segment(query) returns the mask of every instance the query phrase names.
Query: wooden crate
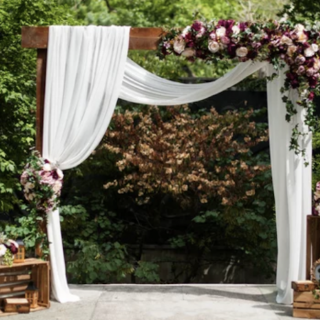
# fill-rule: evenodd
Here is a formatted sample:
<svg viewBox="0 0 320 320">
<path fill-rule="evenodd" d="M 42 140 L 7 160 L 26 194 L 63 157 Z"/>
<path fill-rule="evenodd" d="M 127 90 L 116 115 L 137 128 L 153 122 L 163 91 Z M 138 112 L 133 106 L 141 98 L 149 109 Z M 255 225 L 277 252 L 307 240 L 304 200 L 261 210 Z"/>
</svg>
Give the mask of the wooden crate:
<svg viewBox="0 0 320 320">
<path fill-rule="evenodd" d="M 293 314 L 293 317 L 300 318 L 316 319 L 320 319 L 320 298 L 316 299 L 316 294 L 320 295 L 320 290 L 315 290 L 315 285 L 310 281 L 295 281 L 291 283 L 294 290 Z"/>
<path fill-rule="evenodd" d="M 308 215 L 307 218 L 307 228 L 306 251 L 306 279 L 309 280 L 311 279 L 310 270 L 311 272 L 311 267 L 313 266 L 314 262 L 320 259 L 320 216 L 316 216 Z"/>
<path fill-rule="evenodd" d="M 37 259 L 27 259 L 22 263 L 15 264 L 11 267 L 0 265 L 0 317 L 11 314 L 13 313 L 4 313 L 4 299 L 9 298 L 25 297 L 25 291 L 30 281 L 33 281 L 39 292 L 38 303 L 39 307 L 31 310 L 36 311 L 51 307 L 50 306 L 49 277 L 49 262 Z"/>
</svg>

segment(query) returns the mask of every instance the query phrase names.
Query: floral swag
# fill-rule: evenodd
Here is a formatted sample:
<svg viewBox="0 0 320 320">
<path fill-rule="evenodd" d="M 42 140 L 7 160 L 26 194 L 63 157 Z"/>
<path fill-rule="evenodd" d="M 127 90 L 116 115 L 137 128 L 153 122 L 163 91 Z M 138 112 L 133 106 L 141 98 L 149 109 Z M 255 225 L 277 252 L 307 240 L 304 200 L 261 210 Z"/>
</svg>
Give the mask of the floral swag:
<svg viewBox="0 0 320 320">
<path fill-rule="evenodd" d="M 316 122 L 314 112 L 315 106 L 313 102 L 315 95 L 319 95 L 320 59 L 320 53 L 319 49 L 320 39 L 319 26 L 308 27 L 300 24 L 294 25 L 288 21 L 278 22 L 274 21 L 263 24 L 247 22 L 238 23 L 232 20 L 221 20 L 217 22 L 207 22 L 196 21 L 190 26 L 186 27 L 183 31 L 175 29 L 170 30 L 163 38 L 159 46 L 159 57 L 163 58 L 172 53 L 193 62 L 198 58 L 208 63 L 216 62 L 223 59 L 235 59 L 241 62 L 250 60 L 257 61 L 269 61 L 277 71 L 287 65 L 286 78 L 284 85 L 281 90 L 286 107 L 286 120 L 290 121 L 292 116 L 298 112 L 288 97 L 287 93 L 290 88 L 299 90 L 300 99 L 297 104 L 307 109 L 305 123 L 312 132 Z M 301 149 L 299 143 L 299 137 L 304 135 L 296 125 L 292 133 L 290 147 L 297 154 L 305 155 L 305 150 Z M 270 79 L 277 75 L 275 73 Z"/>
<path fill-rule="evenodd" d="M 38 152 L 34 152 L 29 158 L 20 179 L 21 184 L 23 185 L 25 198 L 39 214 L 47 214 L 56 208 L 59 203 L 59 197 L 61 192 L 63 180 L 63 173 L 57 166 L 42 158 Z"/>
</svg>

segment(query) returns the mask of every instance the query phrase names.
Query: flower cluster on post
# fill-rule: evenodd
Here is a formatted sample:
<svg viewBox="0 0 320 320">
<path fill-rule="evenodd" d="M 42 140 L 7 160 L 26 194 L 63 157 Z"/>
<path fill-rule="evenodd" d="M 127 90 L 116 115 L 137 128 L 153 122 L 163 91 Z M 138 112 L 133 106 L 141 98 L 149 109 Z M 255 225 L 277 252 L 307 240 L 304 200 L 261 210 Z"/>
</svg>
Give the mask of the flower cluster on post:
<svg viewBox="0 0 320 320">
<path fill-rule="evenodd" d="M 20 179 L 21 184 L 23 185 L 25 198 L 32 204 L 38 212 L 44 213 L 48 213 L 55 209 L 58 204 L 63 182 L 63 174 L 61 170 L 47 160 L 41 158 L 39 154 L 33 153 L 28 160 Z"/>
<path fill-rule="evenodd" d="M 312 215 L 319 216 L 320 214 L 320 182 L 317 182 L 316 185 L 316 189 L 314 193 L 313 204 Z"/>
<path fill-rule="evenodd" d="M 319 93 L 320 61 L 320 35 L 318 27 L 306 27 L 300 24 L 294 25 L 288 21 L 278 22 L 274 21 L 263 24 L 247 22 L 238 23 L 233 20 L 221 20 L 216 22 L 205 23 L 201 21 L 196 21 L 182 31 L 174 29 L 168 32 L 159 45 L 159 54 L 161 58 L 169 54 L 181 55 L 190 61 L 201 59 L 207 62 L 218 61 L 222 59 L 235 59 L 241 62 L 249 60 L 258 61 L 269 61 L 277 69 L 282 68 L 287 64 L 286 78 L 284 86 L 281 90 L 287 111 L 286 120 L 290 121 L 292 117 L 297 111 L 285 92 L 291 88 L 298 89 L 301 99 L 297 103 L 308 110 L 305 122 L 311 130 L 315 124 L 314 107 L 313 98 Z M 293 132 L 290 148 L 297 153 L 305 153 L 299 148 L 298 139 L 301 134 L 300 128 L 296 127 Z"/>
<path fill-rule="evenodd" d="M 3 263 L 9 266 L 12 266 L 14 258 L 12 256 L 18 252 L 18 248 L 19 246 L 17 242 L 11 239 L 8 239 L 6 235 L 2 233 L 0 233 L 0 258 L 4 259 L 3 260 Z"/>
</svg>

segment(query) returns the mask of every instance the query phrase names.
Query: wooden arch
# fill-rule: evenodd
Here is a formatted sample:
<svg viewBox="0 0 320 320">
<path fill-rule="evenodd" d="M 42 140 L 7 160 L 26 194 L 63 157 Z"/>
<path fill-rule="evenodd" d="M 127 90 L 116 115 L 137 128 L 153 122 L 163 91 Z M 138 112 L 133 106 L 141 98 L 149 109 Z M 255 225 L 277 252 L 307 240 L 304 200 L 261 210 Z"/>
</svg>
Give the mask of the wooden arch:
<svg viewBox="0 0 320 320">
<path fill-rule="evenodd" d="M 49 27 L 22 27 L 22 47 L 24 48 L 37 49 L 37 77 L 36 81 L 37 85 L 36 96 L 36 105 L 37 109 L 36 114 L 36 148 L 42 155 L 43 135 L 43 126 L 44 104 L 45 98 L 46 76 L 47 54 Z M 156 50 L 164 31 L 162 28 L 131 28 L 130 33 L 129 50 Z"/>
</svg>

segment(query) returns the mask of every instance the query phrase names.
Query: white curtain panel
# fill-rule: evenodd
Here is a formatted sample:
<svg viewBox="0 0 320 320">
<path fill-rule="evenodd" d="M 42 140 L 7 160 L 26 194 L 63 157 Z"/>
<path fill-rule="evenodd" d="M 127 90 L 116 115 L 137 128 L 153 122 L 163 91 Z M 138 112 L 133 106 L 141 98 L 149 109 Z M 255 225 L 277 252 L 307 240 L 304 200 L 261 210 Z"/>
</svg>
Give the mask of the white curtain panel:
<svg viewBox="0 0 320 320">
<path fill-rule="evenodd" d="M 202 84 L 181 84 L 164 79 L 152 74 L 126 58 L 129 38 L 129 27 L 50 27 L 49 38 L 43 148 L 43 156 L 59 165 L 62 170 L 74 167 L 86 159 L 98 144 L 107 128 L 115 106 L 117 97 L 136 103 L 156 105 L 177 105 L 202 100 L 229 88 L 261 68 L 267 66 L 267 62 L 251 62 L 241 63 L 229 73 L 215 82 Z M 304 279 L 306 225 L 304 216 L 311 212 L 310 184 L 311 174 L 311 166 L 304 168 L 303 160 L 288 151 L 292 125 L 284 121 L 284 108 L 279 90 L 283 83 L 284 77 L 283 71 L 278 78 L 268 84 L 268 102 L 272 169 L 276 203 L 277 226 L 279 250 L 278 257 L 277 286 L 279 291 L 277 299 L 278 303 L 292 303 L 291 280 Z M 53 279 L 52 284 L 54 297 L 61 302 L 72 301 L 78 298 L 71 296 L 67 285 L 60 227 L 59 214 L 58 210 L 49 215 L 48 229 Z M 307 136 L 302 143 L 307 147 L 307 158 L 311 163 L 311 137 Z M 302 124 L 304 113 L 299 111 L 295 121 Z"/>
<path fill-rule="evenodd" d="M 298 105 L 296 106 L 298 113 L 289 124 L 285 119 L 286 110 L 285 105 L 281 99 L 282 95 L 279 90 L 283 85 L 285 78 L 284 72 L 280 72 L 279 76 L 267 84 L 268 100 L 268 110 L 271 160 L 276 211 L 277 231 L 278 252 L 277 275 L 276 281 L 278 290 L 277 303 L 291 304 L 293 300 L 293 291 L 291 288 L 291 281 L 304 280 L 306 273 L 306 216 L 311 213 L 311 183 L 312 179 L 311 175 L 312 145 L 312 137 L 304 123 L 305 114 L 305 110 Z M 310 165 L 306 167 L 302 158 L 289 149 L 291 133 L 297 123 L 301 131 L 308 134 L 305 137 L 300 139 L 301 147 L 306 149 L 306 159 Z M 290 90 L 289 96 L 292 101 L 296 101 L 298 97 L 297 91 Z M 268 66 L 269 76 L 274 72 L 272 65 Z"/>
<path fill-rule="evenodd" d="M 120 91 L 128 49 L 130 27 L 84 27 L 52 26 L 49 30 L 48 54 L 46 84 L 43 143 L 43 157 L 58 165 L 62 169 L 73 168 L 85 160 L 98 145 L 106 131 L 113 113 Z M 57 210 L 48 214 L 48 236 L 50 244 L 50 259 L 52 271 L 52 292 L 55 299 L 60 302 L 74 301 L 78 298 L 70 294 L 66 279 L 65 264 L 61 236 L 59 211 Z"/>
</svg>

